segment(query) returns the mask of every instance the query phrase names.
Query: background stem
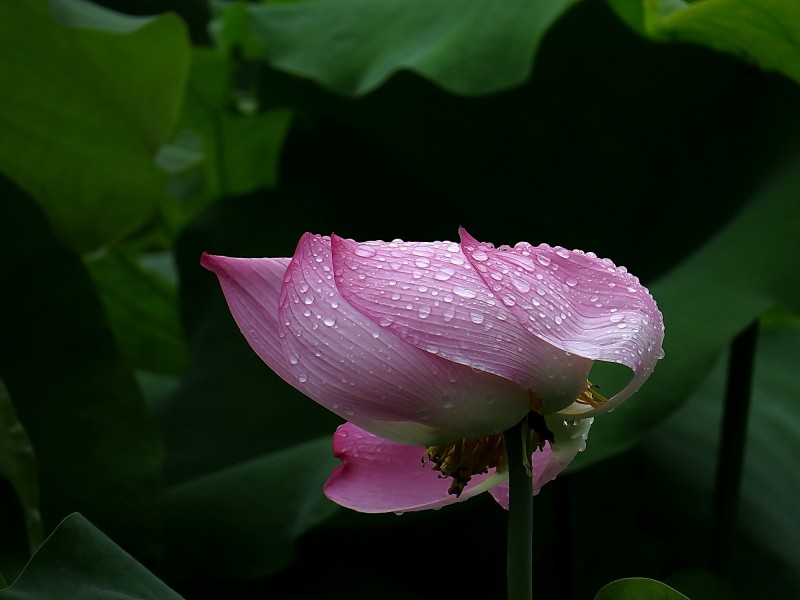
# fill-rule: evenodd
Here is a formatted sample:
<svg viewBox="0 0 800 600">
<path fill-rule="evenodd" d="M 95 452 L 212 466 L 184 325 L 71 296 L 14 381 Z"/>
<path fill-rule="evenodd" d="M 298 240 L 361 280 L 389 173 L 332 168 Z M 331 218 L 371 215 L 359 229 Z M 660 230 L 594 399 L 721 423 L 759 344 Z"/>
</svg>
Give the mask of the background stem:
<svg viewBox="0 0 800 600">
<path fill-rule="evenodd" d="M 509 479 L 509 494 L 507 564 L 508 600 L 532 600 L 532 561 L 533 503 L 531 475 L 526 466 L 527 443 L 523 440 L 529 435 L 526 420 L 503 433 L 508 457 Z"/>
<path fill-rule="evenodd" d="M 751 394 L 752 376 L 754 368 L 755 351 L 758 334 L 758 323 L 754 322 L 734 339 L 731 348 L 728 369 L 724 408 L 719 445 L 713 504 L 713 519 L 711 561 L 711 568 L 718 572 L 723 571 L 728 561 L 733 533 L 735 529 L 746 442 L 747 424 Z"/>
</svg>

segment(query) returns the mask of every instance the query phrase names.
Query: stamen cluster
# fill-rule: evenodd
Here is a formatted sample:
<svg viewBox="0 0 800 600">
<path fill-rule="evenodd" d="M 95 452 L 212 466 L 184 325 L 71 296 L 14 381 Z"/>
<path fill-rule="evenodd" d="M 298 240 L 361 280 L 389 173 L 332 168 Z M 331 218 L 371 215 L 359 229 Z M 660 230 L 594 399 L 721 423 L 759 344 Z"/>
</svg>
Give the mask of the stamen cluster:
<svg viewBox="0 0 800 600">
<path fill-rule="evenodd" d="M 449 494 L 459 497 L 473 475 L 488 473 L 488 469 L 500 467 L 505 461 L 505 452 L 502 432 L 491 436 L 482 436 L 475 438 L 465 438 L 449 444 L 427 447 L 421 460 L 423 465 L 429 460 L 433 463 L 433 470 L 441 473 L 440 478 L 451 477 L 453 480 L 448 490 Z"/>
</svg>

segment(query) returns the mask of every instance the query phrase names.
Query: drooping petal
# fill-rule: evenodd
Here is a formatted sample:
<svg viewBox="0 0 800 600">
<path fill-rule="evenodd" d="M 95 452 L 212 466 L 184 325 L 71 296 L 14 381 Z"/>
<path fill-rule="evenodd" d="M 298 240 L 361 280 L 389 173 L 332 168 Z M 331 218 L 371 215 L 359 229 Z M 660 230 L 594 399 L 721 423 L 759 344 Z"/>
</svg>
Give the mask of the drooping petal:
<svg viewBox="0 0 800 600">
<path fill-rule="evenodd" d="M 536 393 L 546 412 L 554 412 L 571 404 L 584 387 L 591 361 L 568 353 L 530 334 L 470 263 L 458 244 L 450 242 L 413 243 L 409 242 L 372 242 L 361 244 L 334 236 L 331 240 L 337 288 L 343 297 L 385 331 L 390 331 L 408 343 L 445 359 L 506 378 Z"/>
<path fill-rule="evenodd" d="M 300 391 L 305 391 L 291 372 L 279 338 L 278 303 L 284 276 L 291 258 L 237 258 L 212 255 L 204 253 L 201 258 L 201 265 L 216 274 L 218 278 L 230 310 L 241 331 L 259 357 L 277 374 Z"/>
<path fill-rule="evenodd" d="M 664 331 L 663 318 L 648 290 L 623 267 L 616 267 L 610 260 L 597 258 L 594 254 L 543 245 L 535 247 L 523 242 L 511 247 L 497 248 L 478 241 L 461 228 L 461 248 L 484 282 L 494 286 L 502 303 L 531 334 L 562 350 L 587 359 L 615 362 L 628 366 L 635 374 L 628 385 L 604 404 L 594 409 L 584 405 L 576 405 L 575 409 L 586 414 L 600 413 L 611 409 L 636 391 L 652 371 L 658 359 L 663 356 L 662 346 Z"/>
<path fill-rule="evenodd" d="M 531 457 L 533 495 L 538 494 L 542 487 L 557 477 L 586 446 L 586 440 L 594 418 L 587 418 L 574 421 L 567 421 L 557 415 L 551 415 L 546 417 L 548 427 L 554 435 L 554 444 L 546 443 L 542 450 L 535 450 Z M 490 489 L 491 496 L 502 506 L 508 510 L 509 496 L 508 482 L 505 481 Z"/>
<path fill-rule="evenodd" d="M 338 428 L 334 436 L 334 453 L 343 463 L 334 470 L 324 487 L 324 492 L 329 499 L 344 507 L 367 513 L 402 512 L 439 508 L 446 505 L 464 501 L 490 488 L 506 478 L 507 474 L 494 472 L 473 476 L 459 498 L 447 492 L 452 480 L 442 477 L 427 464 L 422 463 L 424 447 L 398 444 L 371 434 L 350 423 L 346 423 Z"/>
<path fill-rule="evenodd" d="M 527 392 L 507 380 L 442 359 L 405 342 L 362 314 L 340 295 L 334 280 L 329 238 L 306 234 L 301 240 L 285 275 L 279 302 L 279 317 L 284 353 L 294 380 L 308 396 L 359 427 L 395 441 L 428 445 L 450 442 L 457 439 L 499 432 L 519 421 L 529 410 Z"/>
</svg>

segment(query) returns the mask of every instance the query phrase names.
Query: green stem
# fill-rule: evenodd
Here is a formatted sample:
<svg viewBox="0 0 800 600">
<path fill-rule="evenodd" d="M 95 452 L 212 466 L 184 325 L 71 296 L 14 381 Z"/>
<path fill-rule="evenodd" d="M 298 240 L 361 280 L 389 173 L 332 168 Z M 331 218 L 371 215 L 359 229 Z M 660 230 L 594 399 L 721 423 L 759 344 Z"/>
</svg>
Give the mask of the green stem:
<svg viewBox="0 0 800 600">
<path fill-rule="evenodd" d="M 528 465 L 528 441 L 529 431 L 526 419 L 503 433 L 508 460 L 509 478 L 509 499 L 507 553 L 507 580 L 508 600 L 532 600 L 532 554 L 533 512 L 532 480 Z"/>
<path fill-rule="evenodd" d="M 721 572 L 726 568 L 733 532 L 735 528 L 746 441 L 747 423 L 751 394 L 751 387 L 759 323 L 755 322 L 734 339 L 731 347 L 726 388 L 724 409 L 718 455 L 713 505 L 713 519 L 711 565 L 714 570 Z"/>
</svg>

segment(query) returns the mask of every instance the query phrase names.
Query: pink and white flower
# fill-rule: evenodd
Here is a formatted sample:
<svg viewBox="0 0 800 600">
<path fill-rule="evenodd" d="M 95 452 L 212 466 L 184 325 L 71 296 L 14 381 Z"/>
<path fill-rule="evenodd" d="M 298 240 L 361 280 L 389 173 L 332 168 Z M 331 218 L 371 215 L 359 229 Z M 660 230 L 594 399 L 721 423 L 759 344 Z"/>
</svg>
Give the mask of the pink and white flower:
<svg viewBox="0 0 800 600">
<path fill-rule="evenodd" d="M 488 489 L 502 505 L 507 505 L 506 469 L 501 433 L 533 412 L 545 425 L 533 434 L 539 449 L 531 456 L 535 491 L 555 477 L 583 447 L 593 416 L 612 409 L 640 388 L 662 355 L 663 318 L 648 290 L 623 268 L 590 253 L 543 245 L 494 246 L 477 241 L 461 228 L 461 242 L 357 242 L 334 236 L 303 235 L 292 258 L 234 258 L 204 254 L 201 263 L 217 275 L 234 318 L 255 352 L 285 381 L 347 421 L 334 435 L 334 452 L 342 461 L 324 487 L 329 499 L 362 512 L 397 512 L 435 508 L 466 499 Z M 607 400 L 596 393 L 586 380 L 595 360 L 617 362 L 630 368 L 634 375 L 626 387 Z"/>
</svg>

